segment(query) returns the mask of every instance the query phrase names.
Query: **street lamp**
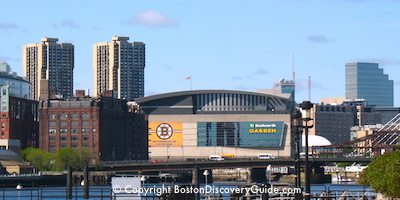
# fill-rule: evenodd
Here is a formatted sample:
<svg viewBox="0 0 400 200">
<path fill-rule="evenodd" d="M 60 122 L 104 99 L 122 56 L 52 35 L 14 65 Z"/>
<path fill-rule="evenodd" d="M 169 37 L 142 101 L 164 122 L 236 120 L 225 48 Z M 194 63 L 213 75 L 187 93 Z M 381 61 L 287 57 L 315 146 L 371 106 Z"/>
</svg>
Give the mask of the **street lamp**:
<svg viewBox="0 0 400 200">
<path fill-rule="evenodd" d="M 269 164 L 266 169 L 269 173 L 268 174 L 269 183 L 271 186 L 271 174 L 272 168 L 271 164 Z"/>
<path fill-rule="evenodd" d="M 16 187 L 16 188 L 18 191 L 18 199 L 20 199 L 20 192 L 22 189 L 23 188 L 21 184 L 19 183 Z"/>
<path fill-rule="evenodd" d="M 310 200 L 311 196 L 310 185 L 310 172 L 309 161 L 309 157 L 308 150 L 309 152 L 308 139 L 308 129 L 313 127 L 313 124 L 309 125 L 308 122 L 313 120 L 311 117 L 311 109 L 313 108 L 313 104 L 309 101 L 304 101 L 299 105 L 302 110 L 303 112 L 304 110 L 305 117 L 302 118 L 303 122 L 303 126 L 305 134 L 305 198 L 306 200 Z"/>
<path fill-rule="evenodd" d="M 141 177 L 140 178 L 141 183 L 142 181 L 142 185 L 145 185 L 143 184 L 147 181 L 147 177 L 143 176 Z"/>
<path fill-rule="evenodd" d="M 205 170 L 203 173 L 203 174 L 205 177 L 205 185 L 209 184 L 208 183 L 208 175 L 210 174 L 209 170 Z"/>
<path fill-rule="evenodd" d="M 292 118 L 293 118 L 291 131 L 295 141 L 296 150 L 295 157 L 295 163 L 296 175 L 295 184 L 296 188 L 301 188 L 301 173 L 300 160 L 301 144 L 300 140 L 302 131 L 302 123 L 301 112 L 297 110 L 292 114 Z M 301 194 L 302 193 L 296 193 L 296 200 L 298 200 L 302 199 Z"/>
</svg>

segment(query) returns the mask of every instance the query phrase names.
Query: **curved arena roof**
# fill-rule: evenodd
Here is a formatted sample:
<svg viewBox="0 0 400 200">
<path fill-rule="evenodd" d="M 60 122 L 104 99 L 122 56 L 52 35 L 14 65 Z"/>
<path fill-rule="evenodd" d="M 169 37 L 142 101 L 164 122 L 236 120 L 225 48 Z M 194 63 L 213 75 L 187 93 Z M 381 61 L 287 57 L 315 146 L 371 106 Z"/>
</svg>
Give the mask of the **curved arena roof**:
<svg viewBox="0 0 400 200">
<path fill-rule="evenodd" d="M 291 108 L 291 101 L 290 99 L 267 94 L 254 92 L 231 90 L 190 90 L 188 91 L 183 91 L 160 94 L 143 97 L 135 99 L 145 113 L 150 114 L 197 114 L 214 112 L 223 113 L 241 112 L 242 113 L 289 113 Z"/>
</svg>

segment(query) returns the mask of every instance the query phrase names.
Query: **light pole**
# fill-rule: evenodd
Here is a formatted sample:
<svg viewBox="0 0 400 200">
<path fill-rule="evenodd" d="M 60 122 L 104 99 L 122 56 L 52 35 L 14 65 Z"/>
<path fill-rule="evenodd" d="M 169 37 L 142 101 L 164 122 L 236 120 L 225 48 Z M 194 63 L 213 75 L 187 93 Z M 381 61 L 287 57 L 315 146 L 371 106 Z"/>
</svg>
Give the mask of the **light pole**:
<svg viewBox="0 0 400 200">
<path fill-rule="evenodd" d="M 203 174 L 205 177 L 205 185 L 204 190 L 207 191 L 208 179 L 208 175 L 210 175 L 210 174 L 209 170 L 206 169 L 203 173 Z M 209 198 L 208 194 L 204 194 L 208 197 L 209 200 Z"/>
<path fill-rule="evenodd" d="M 144 188 L 144 185 L 147 179 L 147 177 L 146 176 L 142 176 L 140 177 L 141 185 L 141 186 L 139 187 Z M 140 196 L 143 194 L 139 192 L 138 195 Z"/>
<path fill-rule="evenodd" d="M 295 184 L 296 188 L 301 188 L 301 171 L 300 160 L 301 144 L 300 140 L 302 132 L 302 125 L 301 112 L 297 110 L 292 114 L 293 121 L 292 124 L 292 130 L 291 128 L 292 135 L 294 138 L 296 148 L 295 159 L 295 163 L 296 175 Z M 302 198 L 302 194 L 300 193 L 296 193 L 295 196 L 296 200 L 301 200 Z"/>
<path fill-rule="evenodd" d="M 203 174 L 205 177 L 205 184 L 207 187 L 208 183 L 208 175 L 210 174 L 209 171 L 210 170 L 205 170 L 203 173 Z"/>
<path fill-rule="evenodd" d="M 18 191 L 18 199 L 20 199 L 20 192 L 22 189 L 23 188 L 21 184 L 19 183 L 16 187 L 16 188 Z"/>
<path fill-rule="evenodd" d="M 311 117 L 311 110 L 313 106 L 313 104 L 309 101 L 303 101 L 299 106 L 305 113 L 305 117 L 301 118 L 303 119 L 303 126 L 305 134 L 305 198 L 306 200 L 310 200 L 311 196 L 310 185 L 310 172 L 309 161 L 309 157 L 308 134 L 308 129 L 313 127 L 313 125 L 309 125 L 308 122 L 313 120 Z"/>
<path fill-rule="evenodd" d="M 271 186 L 271 174 L 272 168 L 271 164 L 269 164 L 266 169 L 268 172 L 268 176 L 269 182 L 268 182 Z"/>
<path fill-rule="evenodd" d="M 140 180 L 141 180 L 143 186 L 144 184 L 147 179 L 147 177 L 145 176 L 141 176 Z"/>
</svg>

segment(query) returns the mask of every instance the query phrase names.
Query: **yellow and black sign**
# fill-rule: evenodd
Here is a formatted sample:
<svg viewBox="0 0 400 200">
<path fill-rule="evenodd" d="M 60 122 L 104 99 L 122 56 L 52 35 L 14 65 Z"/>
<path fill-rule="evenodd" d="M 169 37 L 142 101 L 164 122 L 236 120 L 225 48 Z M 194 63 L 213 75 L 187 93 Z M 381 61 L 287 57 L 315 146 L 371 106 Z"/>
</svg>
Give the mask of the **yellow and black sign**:
<svg viewBox="0 0 400 200">
<path fill-rule="evenodd" d="M 267 129 L 263 128 L 265 129 L 249 129 L 249 133 L 277 133 L 277 130 L 275 129 Z"/>
<path fill-rule="evenodd" d="M 149 122 L 149 147 L 161 147 L 172 146 L 176 147 L 178 146 L 182 146 L 182 122 Z"/>
</svg>

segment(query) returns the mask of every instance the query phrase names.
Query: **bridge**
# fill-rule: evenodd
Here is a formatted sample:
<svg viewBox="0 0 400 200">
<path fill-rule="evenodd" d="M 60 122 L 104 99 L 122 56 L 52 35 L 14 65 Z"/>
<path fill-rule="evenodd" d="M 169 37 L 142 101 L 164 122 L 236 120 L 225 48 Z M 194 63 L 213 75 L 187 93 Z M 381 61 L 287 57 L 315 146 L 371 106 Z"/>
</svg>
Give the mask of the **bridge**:
<svg viewBox="0 0 400 200">
<path fill-rule="evenodd" d="M 372 134 L 342 144 L 330 145 L 326 146 L 312 147 L 312 154 L 321 158 L 358 158 L 373 157 L 378 156 L 386 152 L 392 152 L 400 148 L 400 113 L 399 113 L 381 128 Z"/>
<path fill-rule="evenodd" d="M 233 168 L 264 168 L 269 165 L 274 166 L 293 166 L 297 163 L 295 159 L 279 159 L 257 160 L 234 160 L 216 161 L 202 161 L 180 162 L 149 163 L 142 163 L 123 161 L 125 162 L 120 162 L 104 163 L 102 170 L 107 171 L 114 171 L 120 173 L 134 172 L 157 171 L 187 170 L 191 170 L 197 167 L 200 169 L 210 169 Z M 355 157 L 353 158 L 310 158 L 311 165 L 319 166 L 324 165 L 330 163 L 352 162 L 363 163 L 369 163 L 372 158 L 368 157 Z M 304 165 L 304 161 L 303 158 L 300 162 L 301 165 Z"/>
</svg>

